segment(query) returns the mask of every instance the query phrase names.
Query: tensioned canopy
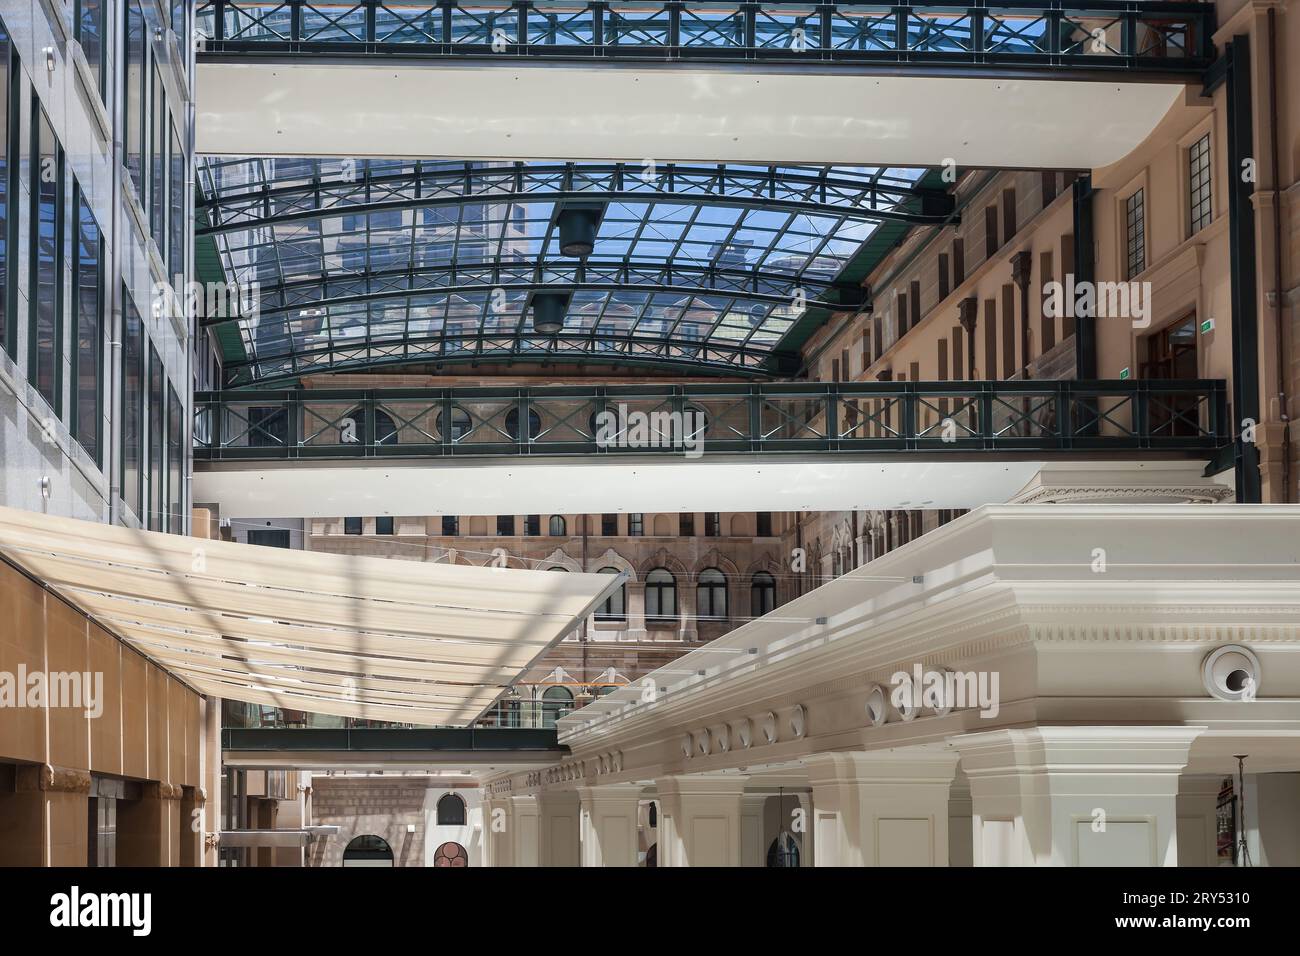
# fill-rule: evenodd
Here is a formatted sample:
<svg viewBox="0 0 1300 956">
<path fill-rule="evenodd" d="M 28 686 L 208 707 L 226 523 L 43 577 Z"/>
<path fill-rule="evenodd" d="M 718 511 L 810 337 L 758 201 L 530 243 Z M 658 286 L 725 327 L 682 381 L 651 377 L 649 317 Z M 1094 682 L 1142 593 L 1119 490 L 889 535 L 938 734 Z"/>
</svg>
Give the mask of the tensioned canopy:
<svg viewBox="0 0 1300 956">
<path fill-rule="evenodd" d="M 179 536 L 0 508 L 0 553 L 201 693 L 316 713 L 433 725 L 464 725 L 478 717 L 519 673 L 585 618 L 623 581 L 619 576 L 441 564 L 296 551 Z"/>
</svg>

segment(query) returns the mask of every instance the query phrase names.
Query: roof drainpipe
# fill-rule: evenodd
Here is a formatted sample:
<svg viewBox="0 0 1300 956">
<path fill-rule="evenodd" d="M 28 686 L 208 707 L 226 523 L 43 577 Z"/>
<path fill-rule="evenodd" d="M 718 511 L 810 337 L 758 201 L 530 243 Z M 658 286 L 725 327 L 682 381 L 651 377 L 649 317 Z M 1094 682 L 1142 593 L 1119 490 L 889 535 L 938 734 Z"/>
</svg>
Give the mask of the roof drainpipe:
<svg viewBox="0 0 1300 956">
<path fill-rule="evenodd" d="M 1271 202 L 1273 215 L 1274 239 L 1274 279 L 1273 286 L 1275 325 L 1275 347 L 1278 381 L 1279 421 L 1282 427 L 1281 446 L 1281 472 L 1282 476 L 1280 502 L 1287 503 L 1291 501 L 1291 453 L 1289 404 L 1283 306 L 1282 229 L 1280 207 L 1280 173 L 1277 141 L 1278 137 L 1276 31 L 1275 9 L 1271 6 L 1267 11 L 1267 24 L 1269 55 L 1270 121 L 1270 157 L 1273 185 Z"/>
</svg>

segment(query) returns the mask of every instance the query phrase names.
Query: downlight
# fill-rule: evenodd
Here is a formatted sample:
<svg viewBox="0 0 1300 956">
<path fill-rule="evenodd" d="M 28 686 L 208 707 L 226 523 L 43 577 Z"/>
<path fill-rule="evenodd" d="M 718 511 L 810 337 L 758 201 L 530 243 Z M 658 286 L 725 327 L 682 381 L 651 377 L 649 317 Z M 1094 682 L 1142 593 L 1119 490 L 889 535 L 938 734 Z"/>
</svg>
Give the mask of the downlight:
<svg viewBox="0 0 1300 956">
<path fill-rule="evenodd" d="M 557 219 L 560 251 L 563 256 L 574 258 L 587 258 L 593 251 L 602 209 L 598 207 L 566 207 L 559 212 Z"/>
<path fill-rule="evenodd" d="M 1215 650 L 1204 659 L 1202 674 L 1205 688 L 1214 698 L 1231 701 L 1252 700 L 1258 695 L 1261 677 L 1259 661 L 1251 650 L 1241 645 L 1228 645 Z"/>
<path fill-rule="evenodd" d="M 570 299 L 567 294 L 555 293 L 536 293 L 532 299 L 533 318 L 532 323 L 534 331 L 540 334 L 556 334 L 562 330 Z"/>
</svg>

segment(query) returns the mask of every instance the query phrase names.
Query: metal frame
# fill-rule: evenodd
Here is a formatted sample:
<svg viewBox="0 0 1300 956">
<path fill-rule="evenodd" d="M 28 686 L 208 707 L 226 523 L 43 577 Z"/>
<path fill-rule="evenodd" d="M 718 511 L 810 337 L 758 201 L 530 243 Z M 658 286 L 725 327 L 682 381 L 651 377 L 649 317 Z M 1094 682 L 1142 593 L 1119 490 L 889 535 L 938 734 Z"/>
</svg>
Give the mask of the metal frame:
<svg viewBox="0 0 1300 956">
<path fill-rule="evenodd" d="M 333 3 L 212 0 L 199 6 L 197 21 L 207 38 L 200 57 L 303 55 L 330 56 L 371 55 L 518 61 L 649 62 L 802 65 L 915 72 L 958 71 L 965 75 L 1003 75 L 1008 70 L 1057 76 L 1121 72 L 1136 77 L 1162 78 L 1179 73 L 1199 75 L 1213 60 L 1214 7 L 1203 3 L 1091 1 L 1076 5 L 1054 0 L 1040 2 L 898 3 L 889 4 L 744 2 L 626 2 L 598 0 L 567 6 L 532 0 L 475 3 L 447 0 L 413 3 L 355 0 Z M 1104 31 L 1094 45 L 1094 30 Z"/>
<path fill-rule="evenodd" d="M 569 747 L 557 744 L 557 731 L 552 728 L 502 728 L 456 727 L 418 728 L 388 727 L 384 728 L 223 728 L 221 732 L 222 750 L 249 753 L 303 752 L 398 753 L 414 752 L 501 753 L 534 751 L 549 754 L 565 754 Z"/>
<path fill-rule="evenodd" d="M 195 460 L 266 460 L 678 454 L 697 439 L 704 454 L 740 455 L 806 452 L 1158 452 L 1207 455 L 1232 441 L 1223 380 L 1032 381 L 706 384 L 660 386 L 628 385 L 361 390 L 230 391 L 195 395 Z M 677 415 L 654 426 L 684 429 L 671 434 L 660 431 L 649 445 L 621 441 L 622 431 L 598 436 L 596 415 L 621 411 Z M 374 425 L 378 411 L 390 417 L 396 430 L 379 437 Z M 536 419 L 537 429 L 518 427 Z M 464 428 L 441 427 L 459 420 Z"/>
<path fill-rule="evenodd" d="M 414 161 L 398 172 L 374 172 L 377 165 L 364 160 L 345 169 L 339 163 L 313 160 L 311 178 L 278 187 L 266 181 L 242 189 L 218 190 L 202 198 L 197 207 L 208 211 L 210 224 L 195 230 L 198 236 L 274 226 L 344 213 L 355 214 L 467 204 L 518 204 L 530 202 L 676 202 L 832 215 L 867 221 L 894 221 L 912 224 L 958 224 L 952 194 L 885 179 L 883 168 L 769 166 L 757 167 L 728 164 L 667 163 L 652 170 L 635 163 L 515 163 L 486 166 L 482 164 Z M 341 166 L 335 175 L 325 172 L 331 165 Z"/>
<path fill-rule="evenodd" d="M 227 278 L 243 288 L 258 282 L 257 306 L 247 314 L 212 314 L 203 324 L 239 330 L 224 364 L 228 385 L 282 382 L 311 371 L 364 368 L 408 354 L 413 362 L 472 352 L 510 360 L 508 340 L 519 353 L 628 355 L 670 361 L 675 367 L 768 374 L 791 364 L 782 342 L 792 330 L 823 322 L 833 312 L 867 309 L 869 294 L 860 284 L 865 258 L 881 254 L 878 231 L 952 214 L 953 198 L 924 170 L 881 167 L 667 165 L 649 177 L 627 163 L 448 163 L 240 158 L 210 159 L 198 168 L 206 199 L 199 213 L 219 225 L 203 232 L 214 241 Z M 585 260 L 561 255 L 558 238 L 558 211 L 580 203 L 602 206 L 597 245 Z M 562 332 L 556 341 L 535 341 L 527 310 L 534 294 L 543 290 L 570 296 Z"/>
</svg>

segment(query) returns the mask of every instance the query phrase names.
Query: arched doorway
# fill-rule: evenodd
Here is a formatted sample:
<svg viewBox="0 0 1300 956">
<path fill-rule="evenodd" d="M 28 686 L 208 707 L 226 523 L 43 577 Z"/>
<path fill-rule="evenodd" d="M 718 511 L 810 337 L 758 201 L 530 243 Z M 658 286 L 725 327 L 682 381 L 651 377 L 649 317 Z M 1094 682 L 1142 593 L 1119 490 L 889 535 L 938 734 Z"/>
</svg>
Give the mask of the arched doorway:
<svg viewBox="0 0 1300 956">
<path fill-rule="evenodd" d="M 354 838 L 344 850 L 342 865 L 346 867 L 394 867 L 394 858 L 389 843 L 375 835 L 363 835 Z"/>
<path fill-rule="evenodd" d="M 459 844 L 454 842 L 448 842 L 439 846 L 435 852 L 433 862 L 433 867 L 465 867 L 469 866 L 467 850 Z"/>
<path fill-rule="evenodd" d="M 794 835 L 787 831 L 782 831 L 769 847 L 765 865 L 769 868 L 797 868 L 801 866 L 801 853 L 799 845 Z"/>
</svg>

